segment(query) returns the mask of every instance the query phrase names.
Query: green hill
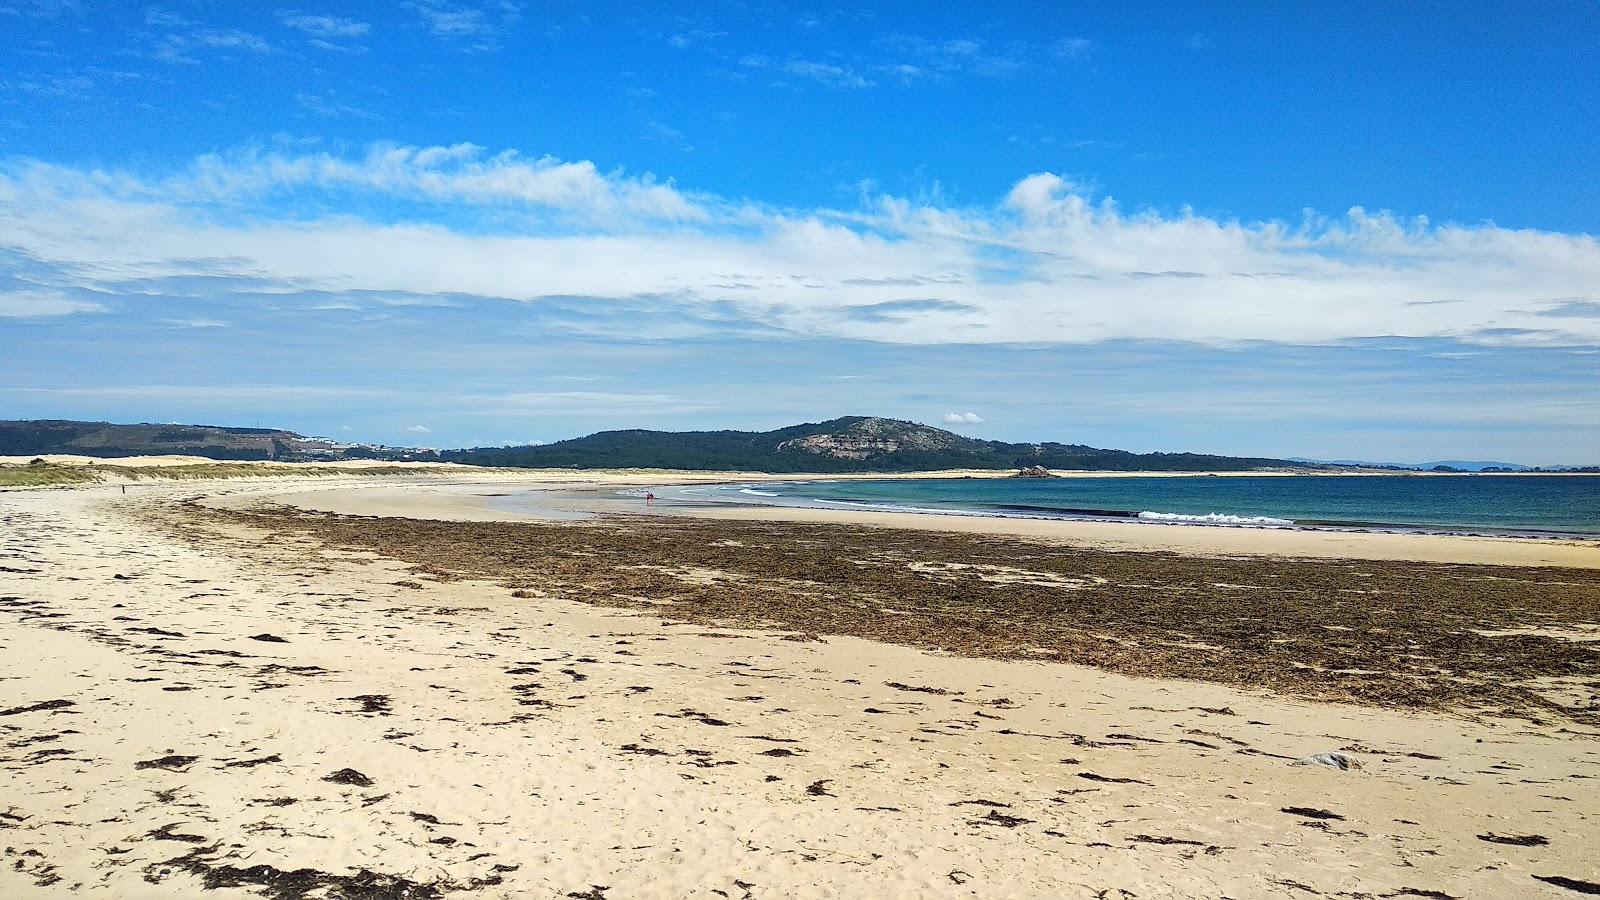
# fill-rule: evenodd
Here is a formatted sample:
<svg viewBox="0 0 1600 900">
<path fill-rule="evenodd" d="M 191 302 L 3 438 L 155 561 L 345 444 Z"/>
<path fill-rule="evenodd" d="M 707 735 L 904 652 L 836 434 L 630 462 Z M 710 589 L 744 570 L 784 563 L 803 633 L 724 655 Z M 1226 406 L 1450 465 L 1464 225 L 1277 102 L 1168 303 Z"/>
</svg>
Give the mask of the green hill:
<svg viewBox="0 0 1600 900">
<path fill-rule="evenodd" d="M 978 440 L 919 423 L 874 417 L 851 416 L 762 432 L 730 431 L 671 432 L 643 430 L 607 431 L 547 445 L 433 451 L 327 442 L 278 429 L 166 424 L 120 424 L 55 420 L 0 421 L 0 457 L 63 454 L 110 457 L 156 454 L 183 454 L 225 460 L 311 461 L 347 458 L 440 461 L 499 467 L 647 468 L 795 473 L 907 472 L 965 468 L 1003 470 L 1039 466 L 1051 469 L 1130 471 L 1244 471 L 1269 468 L 1318 468 L 1289 460 L 1182 453 L 1137 453 L 1061 443 L 1012 443 Z"/>
<path fill-rule="evenodd" d="M 294 458 L 299 435 L 276 429 L 167 424 L 120 424 L 59 420 L 2 420 L 0 424 L 0 456 L 67 454 L 106 458 L 127 456 L 172 454 L 202 456 L 213 459 L 252 460 Z"/>
<path fill-rule="evenodd" d="M 775 472 L 904 472 L 962 468 L 1007 470 L 1040 465 L 1052 469 L 1133 471 L 1244 471 L 1266 468 L 1307 468 L 1305 464 L 1270 458 L 1247 458 L 1187 453 L 1135 453 L 1062 443 L 1019 444 L 979 440 L 917 423 L 883 418 L 855 416 L 761 432 L 727 431 L 673 432 L 638 430 L 609 431 L 547 445 L 441 451 L 440 460 L 487 466 L 606 468 L 657 468 Z"/>
</svg>

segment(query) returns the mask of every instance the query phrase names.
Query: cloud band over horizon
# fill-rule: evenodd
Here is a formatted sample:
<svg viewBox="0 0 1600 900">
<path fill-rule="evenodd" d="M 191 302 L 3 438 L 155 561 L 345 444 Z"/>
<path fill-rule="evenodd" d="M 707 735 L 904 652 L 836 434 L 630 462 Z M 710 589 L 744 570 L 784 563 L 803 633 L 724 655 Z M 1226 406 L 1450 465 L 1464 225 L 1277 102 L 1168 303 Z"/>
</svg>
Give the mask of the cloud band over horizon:
<svg viewBox="0 0 1600 900">
<path fill-rule="evenodd" d="M 1404 220 L 1356 208 L 1335 219 L 1308 212 L 1296 223 L 1224 221 L 1192 212 L 1129 211 L 1052 173 L 1029 174 L 986 208 L 943 206 L 866 193 L 856 209 L 787 209 L 681 189 L 669 180 L 469 145 L 414 147 L 383 143 L 349 155 L 249 148 L 198 158 L 181 171 L 149 174 L 13 160 L 0 167 L 0 248 L 26 261 L 25 270 L 0 290 L 0 316 L 89 315 L 111 303 L 133 303 L 168 284 L 197 278 L 262 294 L 387 292 L 494 302 L 578 298 L 602 312 L 611 304 L 644 304 L 677 311 L 687 320 L 736 317 L 757 329 L 798 336 L 922 344 L 1084 344 L 1112 340 L 1316 344 L 1371 337 L 1441 338 L 1473 343 L 1587 347 L 1600 345 L 1600 242 L 1590 235 Z"/>
<path fill-rule="evenodd" d="M 1592 463 L 1600 356 L 1600 247 L 1591 235 L 1408 221 L 1355 209 L 1341 217 L 1246 223 L 1179 211 L 1129 210 L 1051 173 L 1027 175 L 987 206 L 953 206 L 864 191 L 856 207 L 795 209 L 694 191 L 655 176 L 462 144 L 428 147 L 377 144 L 350 154 L 253 147 L 201 157 L 173 171 L 79 169 L 20 158 L 0 163 L 0 329 L 14 350 L 0 395 L 11 415 L 273 423 L 306 431 L 444 445 L 557 439 L 609 427 L 771 427 L 844 414 L 882 414 L 952 424 L 995 438 L 1063 440 L 1132 449 L 1407 459 L 1486 455 L 1544 463 Z"/>
</svg>

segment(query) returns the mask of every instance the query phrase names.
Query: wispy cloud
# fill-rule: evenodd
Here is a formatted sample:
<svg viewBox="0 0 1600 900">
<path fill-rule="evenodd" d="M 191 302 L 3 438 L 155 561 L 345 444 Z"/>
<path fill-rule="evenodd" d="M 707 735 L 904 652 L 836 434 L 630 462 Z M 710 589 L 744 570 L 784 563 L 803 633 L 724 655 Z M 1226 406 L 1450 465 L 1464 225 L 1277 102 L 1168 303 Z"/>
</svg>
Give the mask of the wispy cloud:
<svg viewBox="0 0 1600 900">
<path fill-rule="evenodd" d="M 603 172 L 590 161 L 566 162 L 551 157 L 527 158 L 512 150 L 491 154 L 473 144 L 423 147 L 383 143 L 372 145 L 364 155 L 351 157 L 322 153 L 296 155 L 250 148 L 224 154 L 201 156 L 183 173 L 152 180 L 106 173 L 89 173 L 37 164 L 27 168 L 42 183 L 56 182 L 59 186 L 104 191 L 131 201 L 179 202 L 201 206 L 226 201 L 288 199 L 296 191 L 353 190 L 461 204 L 502 204 L 521 209 L 547 209 L 567 212 L 587 219 L 626 218 L 691 221 L 705 219 L 708 214 L 697 199 L 649 175 L 629 176 L 618 170 Z M 305 95 L 308 108 L 325 101 Z"/>
<path fill-rule="evenodd" d="M 496 49 L 507 28 L 517 23 L 521 16 L 522 4 L 504 0 L 498 3 L 475 4 L 450 0 L 416 0 L 407 4 L 418 16 L 423 26 L 435 37 L 454 43 L 463 49 L 481 51 Z"/>
<path fill-rule="evenodd" d="M 62 316 L 75 313 L 104 311 L 105 307 L 98 303 L 76 299 L 60 292 L 48 290 L 0 291 L 0 318 L 24 318 Z"/>
<path fill-rule="evenodd" d="M 177 328 L 196 329 L 204 329 L 223 328 L 227 327 L 227 323 L 213 319 L 195 318 L 186 318 L 182 319 L 168 319 L 162 320 L 164 324 Z"/>
<path fill-rule="evenodd" d="M 80 99 L 88 96 L 95 83 L 93 79 L 83 74 L 68 73 L 60 74 L 26 76 L 14 79 L 0 79 L 0 91 L 15 91 L 47 99 Z"/>
<path fill-rule="evenodd" d="M 651 119 L 645 123 L 644 134 L 649 139 L 673 148 L 681 152 L 692 152 L 695 148 L 693 144 L 688 141 L 684 133 L 655 119 Z"/>
<path fill-rule="evenodd" d="M 344 38 L 366 36 L 371 30 L 371 24 L 343 17 L 290 13 L 283 16 L 282 21 L 286 26 L 303 31 L 313 36 L 323 38 Z"/>
<path fill-rule="evenodd" d="M 335 118 L 346 117 L 376 120 L 382 118 L 370 111 L 347 104 L 325 96 L 301 93 L 294 96 L 296 103 L 309 112 L 322 118 Z"/>
<path fill-rule="evenodd" d="M 276 52 L 277 48 L 265 40 L 251 33 L 237 29 L 195 28 L 181 18 L 152 13 L 149 18 L 152 24 L 185 28 L 166 34 L 158 42 L 152 53 L 156 59 L 173 64 L 196 64 L 200 62 L 199 55 L 209 53 L 226 56 L 240 54 L 263 55 Z"/>
<path fill-rule="evenodd" d="M 1086 62 L 1092 59 L 1095 47 L 1091 40 L 1080 37 L 1063 37 L 1056 40 L 1051 47 L 1053 53 L 1058 57 L 1077 62 Z"/>
<path fill-rule="evenodd" d="M 931 39 L 920 35 L 898 34 L 885 37 L 881 42 L 888 51 L 909 58 L 919 72 L 951 75 L 962 73 L 991 76 L 1013 73 L 1025 67 L 1032 58 L 1038 55 L 1037 47 L 1021 42 L 1011 42 L 1000 47 L 974 37 Z"/>
<path fill-rule="evenodd" d="M 0 16 L 30 17 L 50 19 L 66 15 L 81 16 L 84 12 L 83 5 L 77 0 L 8 0 L 0 3 Z"/>
<path fill-rule="evenodd" d="M 750 54 L 739 59 L 739 65 L 747 69 L 761 69 L 770 71 L 776 75 L 818 84 L 832 89 L 860 89 L 874 87 L 876 83 L 847 64 L 801 59 L 775 60 L 762 54 Z"/>
<path fill-rule="evenodd" d="M 848 66 L 810 60 L 797 60 L 788 60 L 778 67 L 779 71 L 791 76 L 809 80 L 831 88 L 856 89 L 873 87 L 874 82 L 861 75 Z"/>
</svg>

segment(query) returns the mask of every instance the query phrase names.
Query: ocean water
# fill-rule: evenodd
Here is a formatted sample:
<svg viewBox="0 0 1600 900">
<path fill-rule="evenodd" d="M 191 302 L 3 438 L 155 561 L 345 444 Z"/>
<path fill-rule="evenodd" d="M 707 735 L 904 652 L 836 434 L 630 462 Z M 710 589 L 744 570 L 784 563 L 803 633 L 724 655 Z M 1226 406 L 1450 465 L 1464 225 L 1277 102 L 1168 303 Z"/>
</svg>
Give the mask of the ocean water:
<svg viewBox="0 0 1600 900">
<path fill-rule="evenodd" d="M 1104 477 L 1049 479 L 1000 479 L 852 480 L 685 486 L 655 491 L 664 501 L 763 504 L 1045 518 L 1136 520 L 1155 523 L 1224 525 L 1242 527 L 1308 527 L 1600 536 L 1600 477 L 1592 476 L 1254 476 Z"/>
</svg>

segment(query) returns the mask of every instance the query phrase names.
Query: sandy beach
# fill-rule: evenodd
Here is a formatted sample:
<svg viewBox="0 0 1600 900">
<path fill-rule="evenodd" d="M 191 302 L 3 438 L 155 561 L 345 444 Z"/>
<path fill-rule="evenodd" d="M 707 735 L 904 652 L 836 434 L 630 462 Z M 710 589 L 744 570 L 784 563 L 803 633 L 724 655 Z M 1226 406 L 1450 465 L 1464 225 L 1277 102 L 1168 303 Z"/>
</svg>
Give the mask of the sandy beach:
<svg viewBox="0 0 1600 900">
<path fill-rule="evenodd" d="M 381 476 L 286 484 L 266 479 L 0 492 L 0 846 L 0 896 L 187 897 L 1083 897 L 1576 897 L 1599 890 L 1600 727 L 1594 707 L 1600 592 L 1592 543 L 905 517 L 804 521 L 769 510 L 553 521 L 496 505 L 536 481 Z M 635 475 L 544 478 L 558 512 L 626 512 L 605 495 L 624 483 L 672 483 Z M 980 590 L 998 614 L 991 628 L 947 612 Z M 1215 621 L 1226 608 L 1249 609 L 1256 631 Z M 1434 595 L 1456 598 L 1442 619 L 1417 614 Z M 1352 767 L 1295 764 L 1321 753 Z"/>
</svg>

